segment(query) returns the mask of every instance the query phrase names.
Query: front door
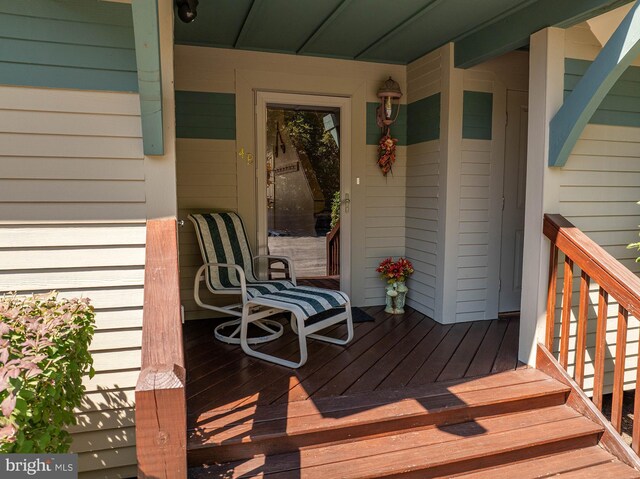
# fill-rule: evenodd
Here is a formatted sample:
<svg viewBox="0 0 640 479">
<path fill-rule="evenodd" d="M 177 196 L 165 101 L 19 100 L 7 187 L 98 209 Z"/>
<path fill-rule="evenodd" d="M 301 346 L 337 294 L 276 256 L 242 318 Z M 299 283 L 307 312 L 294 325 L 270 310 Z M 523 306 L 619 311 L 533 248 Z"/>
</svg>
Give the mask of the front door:
<svg viewBox="0 0 640 479">
<path fill-rule="evenodd" d="M 509 90 L 507 94 L 507 120 L 506 133 L 502 229 L 499 310 L 501 312 L 520 311 L 522 287 L 523 243 L 524 237 L 525 200 L 528 117 L 528 93 Z"/>
<path fill-rule="evenodd" d="M 348 129 L 341 129 L 342 122 L 349 123 L 349 99 L 269 92 L 259 92 L 257 96 L 258 146 L 258 229 L 261 252 L 273 255 L 291 257 L 295 264 L 296 276 L 310 284 L 341 289 L 346 292 L 350 289 L 349 239 L 350 235 L 349 180 L 350 165 L 347 159 L 349 142 Z"/>
</svg>

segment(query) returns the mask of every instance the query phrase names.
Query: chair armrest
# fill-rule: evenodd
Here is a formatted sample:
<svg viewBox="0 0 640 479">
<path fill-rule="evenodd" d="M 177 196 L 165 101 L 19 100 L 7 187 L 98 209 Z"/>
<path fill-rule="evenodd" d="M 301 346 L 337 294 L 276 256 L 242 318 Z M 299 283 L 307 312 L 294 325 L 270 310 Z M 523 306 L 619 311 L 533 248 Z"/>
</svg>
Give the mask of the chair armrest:
<svg viewBox="0 0 640 479">
<path fill-rule="evenodd" d="M 236 264 L 224 263 L 219 263 L 209 262 L 203 264 L 200 268 L 200 270 L 204 270 L 207 267 L 218 267 L 222 268 L 235 269 L 238 273 L 240 278 L 241 284 L 246 282 L 245 274 L 243 270 L 240 266 Z"/>
<path fill-rule="evenodd" d="M 224 268 L 233 269 L 237 271 L 240 282 L 240 287 L 242 294 L 243 304 L 246 302 L 247 296 L 246 276 L 243 270 L 239 265 L 226 263 L 220 263 L 210 262 L 202 265 L 198 270 L 195 277 L 195 282 L 194 289 L 199 288 L 199 283 L 202 279 L 203 272 L 204 273 L 208 274 L 207 268 L 212 267 Z"/>
<path fill-rule="evenodd" d="M 296 286 L 296 280 L 294 264 L 293 260 L 289 256 L 267 255 L 258 255 L 253 258 L 254 264 L 257 259 L 263 258 L 280 260 L 287 264 L 289 271 L 290 279 Z"/>
</svg>

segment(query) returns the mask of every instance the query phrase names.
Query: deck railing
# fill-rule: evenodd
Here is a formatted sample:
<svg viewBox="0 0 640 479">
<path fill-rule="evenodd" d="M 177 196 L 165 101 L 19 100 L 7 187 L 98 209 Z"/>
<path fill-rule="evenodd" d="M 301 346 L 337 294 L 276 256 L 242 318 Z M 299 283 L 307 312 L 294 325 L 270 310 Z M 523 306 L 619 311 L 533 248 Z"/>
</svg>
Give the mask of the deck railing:
<svg viewBox="0 0 640 479">
<path fill-rule="evenodd" d="M 574 267 L 580 268 L 580 284 L 578 305 L 574 379 L 581 389 L 584 383 L 590 284 L 593 280 L 599 287 L 594 365 L 593 404 L 602 411 L 605 368 L 606 338 L 609 300 L 618 302 L 617 328 L 611 413 L 611 423 L 617 431 L 621 431 L 628 319 L 629 315 L 640 318 L 640 279 L 612 256 L 561 215 L 544 215 L 544 234 L 551 241 L 549 272 L 545 345 L 547 350 L 552 351 L 554 338 L 559 252 L 564 254 L 564 276 L 562 294 L 562 307 L 559 346 L 559 364 L 566 370 L 569 365 L 569 345 L 573 287 Z M 640 421 L 633 420 L 632 447 L 637 454 L 640 449 Z M 634 420 L 640 413 L 640 394 L 635 394 Z M 640 387 L 640 377 L 637 373 L 640 367 L 636 371 L 636 392 Z"/>
<path fill-rule="evenodd" d="M 339 220 L 328 234 L 327 233 L 326 240 L 327 271 L 327 276 L 335 276 L 340 274 L 340 223 Z"/>
<path fill-rule="evenodd" d="M 142 343 L 142 369 L 136 387 L 136 440 L 139 478 L 185 478 L 187 473 L 186 452 L 186 411 L 184 358 L 179 287 L 177 234 L 176 220 L 149 220 L 147 224 Z"/>
</svg>

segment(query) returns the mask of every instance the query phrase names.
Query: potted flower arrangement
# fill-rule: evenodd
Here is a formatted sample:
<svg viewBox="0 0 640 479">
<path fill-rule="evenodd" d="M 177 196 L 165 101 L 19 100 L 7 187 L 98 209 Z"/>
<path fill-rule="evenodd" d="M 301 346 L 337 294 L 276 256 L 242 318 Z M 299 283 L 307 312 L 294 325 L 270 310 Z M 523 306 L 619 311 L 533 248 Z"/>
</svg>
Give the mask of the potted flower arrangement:
<svg viewBox="0 0 640 479">
<path fill-rule="evenodd" d="M 386 290 L 386 305 L 385 312 L 393 314 L 400 314 L 404 313 L 404 307 L 408 290 L 405 284 L 406 281 L 414 271 L 413 267 L 410 261 L 405 258 L 400 258 L 394 262 L 393 258 L 389 257 L 382 261 L 376 270 L 387 283 Z"/>
</svg>

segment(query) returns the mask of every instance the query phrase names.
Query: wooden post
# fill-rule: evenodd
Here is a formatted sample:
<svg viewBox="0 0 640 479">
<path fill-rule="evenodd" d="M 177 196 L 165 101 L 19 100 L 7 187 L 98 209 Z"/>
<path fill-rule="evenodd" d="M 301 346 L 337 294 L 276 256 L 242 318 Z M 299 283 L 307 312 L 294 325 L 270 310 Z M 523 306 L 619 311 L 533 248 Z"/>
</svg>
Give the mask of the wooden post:
<svg viewBox="0 0 640 479">
<path fill-rule="evenodd" d="M 599 293 L 598 310 L 595 353 L 593 397 L 593 402 L 599 410 L 602 410 L 602 402 L 604 375 L 604 367 L 606 343 L 607 316 L 608 304 L 608 293 L 600 286 Z"/>
<path fill-rule="evenodd" d="M 573 278 L 573 261 L 567 256 L 565 256 L 564 275 L 563 294 L 562 317 L 561 322 L 560 345 L 560 364 L 566 371 L 568 364 L 568 357 L 569 339 L 572 304 Z"/>
<path fill-rule="evenodd" d="M 142 344 L 142 370 L 136 386 L 136 439 L 138 466 L 138 477 L 159 479 L 184 478 L 187 474 L 186 449 L 186 410 L 185 377 L 179 285 L 177 237 L 177 225 L 175 219 L 161 220 L 148 220 L 147 228 Z"/>
<path fill-rule="evenodd" d="M 167 366 L 156 368 L 148 368 L 142 371 L 136 387 L 136 435 L 139 478 L 185 478 L 187 473 L 186 460 L 186 417 L 185 374 L 184 368 Z"/>
<path fill-rule="evenodd" d="M 616 345 L 616 352 L 612 404 L 611 421 L 616 430 L 619 432 L 621 431 L 621 426 L 623 402 L 623 395 L 626 352 L 628 313 L 622 306 L 621 306 L 619 306 Z"/>
<path fill-rule="evenodd" d="M 576 354 L 575 379 L 581 389 L 584 384 L 584 374 L 587 334 L 588 310 L 590 278 L 583 270 L 581 274 L 578 319 L 576 346 Z"/>
<path fill-rule="evenodd" d="M 555 325 L 555 318 L 557 279 L 558 248 L 552 240 L 550 247 L 549 272 L 547 307 L 547 312 L 545 342 L 545 346 L 549 351 L 553 351 L 553 344 Z"/>
</svg>

